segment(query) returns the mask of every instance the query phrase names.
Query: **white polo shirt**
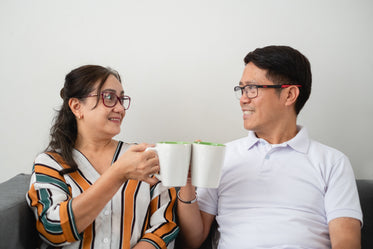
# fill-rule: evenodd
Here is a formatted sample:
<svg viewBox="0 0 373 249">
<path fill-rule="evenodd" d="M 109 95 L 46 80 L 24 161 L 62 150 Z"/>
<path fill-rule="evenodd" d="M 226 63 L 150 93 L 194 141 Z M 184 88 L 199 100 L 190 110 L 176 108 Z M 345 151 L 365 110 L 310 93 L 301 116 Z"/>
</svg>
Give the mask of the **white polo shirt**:
<svg viewBox="0 0 373 249">
<path fill-rule="evenodd" d="M 300 131 L 294 138 L 287 142 L 277 145 L 272 145 L 262 139 L 258 139 L 252 131 L 248 137 L 236 140 L 227 144 L 225 162 L 219 187 L 215 189 L 207 189 L 201 188 L 197 190 L 200 210 L 215 215 L 219 226 L 220 238 L 219 249 L 244 248 L 293 248 L 322 249 L 331 247 L 328 228 L 328 221 L 340 217 L 351 217 L 363 221 L 355 179 L 351 165 L 347 157 L 341 152 L 310 139 L 305 128 L 299 127 Z"/>
</svg>

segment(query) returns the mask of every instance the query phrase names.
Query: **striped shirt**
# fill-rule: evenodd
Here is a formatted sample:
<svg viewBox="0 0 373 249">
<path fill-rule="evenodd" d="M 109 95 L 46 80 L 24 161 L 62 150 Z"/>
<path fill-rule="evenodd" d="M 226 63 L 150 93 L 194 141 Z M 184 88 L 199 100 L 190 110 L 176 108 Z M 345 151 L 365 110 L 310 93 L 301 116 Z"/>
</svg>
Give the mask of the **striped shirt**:
<svg viewBox="0 0 373 249">
<path fill-rule="evenodd" d="M 60 176 L 59 171 L 68 167 L 58 153 L 47 152 L 39 155 L 35 160 L 29 189 L 26 198 L 36 217 L 36 225 L 43 242 L 41 249 L 46 248 L 50 245 L 67 249 L 125 249 L 134 247 L 140 241 L 147 241 L 157 248 L 173 248 L 175 239 L 179 229 L 175 222 L 175 208 L 176 192 L 175 188 L 165 188 L 160 181 L 152 186 L 145 182 L 133 180 L 129 180 L 125 182 L 92 223 L 82 233 L 78 233 L 75 225 L 74 214 L 71 207 L 72 200 L 90 187 L 100 176 L 84 155 L 77 150 L 73 150 L 73 157 L 78 166 L 78 171 Z M 113 158 L 113 163 L 131 145 L 119 142 Z"/>
</svg>

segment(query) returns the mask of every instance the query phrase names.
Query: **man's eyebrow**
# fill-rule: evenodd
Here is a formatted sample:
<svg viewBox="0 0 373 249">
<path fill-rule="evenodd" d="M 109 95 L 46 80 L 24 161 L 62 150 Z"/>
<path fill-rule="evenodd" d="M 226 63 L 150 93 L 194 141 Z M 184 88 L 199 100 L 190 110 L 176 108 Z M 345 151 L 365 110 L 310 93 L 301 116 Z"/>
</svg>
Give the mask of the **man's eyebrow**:
<svg viewBox="0 0 373 249">
<path fill-rule="evenodd" d="M 243 82 L 241 80 L 239 83 L 240 86 L 250 85 L 250 84 L 254 85 L 259 83 L 252 81 L 247 81 Z"/>
</svg>

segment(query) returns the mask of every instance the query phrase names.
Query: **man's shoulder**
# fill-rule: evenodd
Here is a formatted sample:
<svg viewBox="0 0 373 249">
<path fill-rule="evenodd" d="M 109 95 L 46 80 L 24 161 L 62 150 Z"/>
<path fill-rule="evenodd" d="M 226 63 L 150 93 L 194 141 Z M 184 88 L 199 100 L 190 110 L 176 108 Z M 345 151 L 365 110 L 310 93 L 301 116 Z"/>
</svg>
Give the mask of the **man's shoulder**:
<svg viewBox="0 0 373 249">
<path fill-rule="evenodd" d="M 338 149 L 329 145 L 322 143 L 322 142 L 311 139 L 310 140 L 310 150 L 312 150 L 323 153 L 329 153 L 337 155 L 344 155 L 344 153 Z"/>
<path fill-rule="evenodd" d="M 348 158 L 343 152 L 338 149 L 334 147 L 332 147 L 321 142 L 313 140 L 310 140 L 310 145 L 308 153 L 309 158 L 313 161 L 315 160 L 317 161 L 321 161 L 325 162 L 327 161 L 332 162 L 336 162 L 340 160 L 348 160 Z"/>
</svg>

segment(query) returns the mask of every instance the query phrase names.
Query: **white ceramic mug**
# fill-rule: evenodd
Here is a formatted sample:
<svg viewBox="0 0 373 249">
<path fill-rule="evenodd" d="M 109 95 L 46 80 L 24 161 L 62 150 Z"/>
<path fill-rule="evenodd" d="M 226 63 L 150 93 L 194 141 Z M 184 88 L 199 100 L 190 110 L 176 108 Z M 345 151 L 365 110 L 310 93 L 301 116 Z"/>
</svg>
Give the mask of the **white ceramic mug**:
<svg viewBox="0 0 373 249">
<path fill-rule="evenodd" d="M 212 143 L 204 142 L 194 142 L 192 148 L 192 159 L 191 168 L 192 184 L 197 187 L 216 188 L 218 187 L 220 181 L 221 173 L 222 166 L 224 162 L 225 152 L 225 145 L 221 144 Z"/>
<path fill-rule="evenodd" d="M 160 173 L 154 175 L 160 180 L 161 180 L 163 185 L 169 187 L 185 186 L 186 184 L 190 162 L 191 152 L 191 143 L 183 142 L 158 142 L 155 147 L 148 147 L 147 150 L 153 150 L 157 152 L 159 159 L 160 169 Z"/>
</svg>

